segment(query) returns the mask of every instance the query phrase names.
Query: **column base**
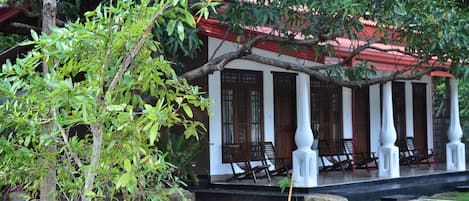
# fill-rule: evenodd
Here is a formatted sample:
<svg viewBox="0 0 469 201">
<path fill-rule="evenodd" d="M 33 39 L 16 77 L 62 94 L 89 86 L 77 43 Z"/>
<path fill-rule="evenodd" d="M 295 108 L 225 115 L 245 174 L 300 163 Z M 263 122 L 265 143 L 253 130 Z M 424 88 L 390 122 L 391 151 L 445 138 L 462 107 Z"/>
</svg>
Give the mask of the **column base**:
<svg viewBox="0 0 469 201">
<path fill-rule="evenodd" d="M 464 171 L 466 170 L 465 151 L 465 144 L 460 142 L 454 142 L 450 143 L 446 143 L 446 159 L 447 171 Z"/>
<path fill-rule="evenodd" d="M 399 177 L 400 175 L 399 162 L 399 149 L 395 146 L 391 146 L 387 147 L 381 147 L 380 150 L 378 164 L 378 173 L 379 177 L 392 178 Z"/>
<path fill-rule="evenodd" d="M 318 175 L 317 168 L 317 156 L 316 152 L 310 149 L 299 149 L 294 151 L 292 155 L 293 163 L 293 185 L 296 187 L 312 187 L 317 186 Z"/>
</svg>

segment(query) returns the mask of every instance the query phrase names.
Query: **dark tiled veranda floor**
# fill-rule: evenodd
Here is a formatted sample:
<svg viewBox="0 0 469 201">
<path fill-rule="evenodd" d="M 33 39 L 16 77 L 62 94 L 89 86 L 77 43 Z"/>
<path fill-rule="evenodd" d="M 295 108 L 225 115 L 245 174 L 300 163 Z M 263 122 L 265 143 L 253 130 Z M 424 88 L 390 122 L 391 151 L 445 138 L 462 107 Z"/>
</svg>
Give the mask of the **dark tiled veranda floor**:
<svg viewBox="0 0 469 201">
<path fill-rule="evenodd" d="M 351 201 L 373 201 L 377 200 L 382 196 L 399 194 L 414 195 L 431 195 L 437 193 L 450 191 L 454 190 L 456 186 L 469 184 L 469 171 L 451 172 L 446 172 L 446 164 L 440 163 L 437 165 L 428 166 L 425 164 L 415 165 L 410 168 L 407 166 L 400 166 L 400 178 L 379 178 L 377 169 L 369 171 L 361 169 L 353 171 L 349 170 L 344 173 L 340 171 L 328 172 L 320 172 L 318 176 L 318 186 L 310 188 L 294 188 L 293 191 L 294 200 L 302 201 L 304 195 L 315 193 L 323 193 L 339 195 L 346 197 Z M 275 201 L 286 200 L 287 193 L 281 193 L 277 182 L 284 177 L 275 176 L 270 182 L 265 178 L 259 178 L 256 184 L 250 179 L 225 181 L 231 175 L 223 175 L 225 176 L 213 177 L 211 183 L 207 188 L 196 190 L 196 201 L 218 201 L 222 200 L 227 201 L 243 200 L 248 201 Z"/>
<path fill-rule="evenodd" d="M 369 171 L 365 169 L 347 170 L 343 173 L 342 171 L 331 171 L 325 172 L 321 171 L 318 175 L 318 186 L 324 186 L 340 184 L 353 183 L 367 181 L 380 180 L 384 178 L 378 177 L 378 171 L 376 168 Z M 446 164 L 442 163 L 437 164 L 432 164 L 430 167 L 426 164 L 414 165 L 409 168 L 408 166 L 400 166 L 400 177 L 409 177 L 427 175 L 444 173 L 448 171 L 446 171 Z M 268 186 L 278 186 L 278 181 L 284 177 L 276 176 L 272 177 L 272 181 L 269 182 L 265 176 L 261 175 L 260 176 L 255 184 L 252 179 L 247 179 L 237 180 L 235 179 L 227 181 L 231 175 L 223 175 L 212 178 L 212 184 L 220 184 L 243 185 Z"/>
</svg>

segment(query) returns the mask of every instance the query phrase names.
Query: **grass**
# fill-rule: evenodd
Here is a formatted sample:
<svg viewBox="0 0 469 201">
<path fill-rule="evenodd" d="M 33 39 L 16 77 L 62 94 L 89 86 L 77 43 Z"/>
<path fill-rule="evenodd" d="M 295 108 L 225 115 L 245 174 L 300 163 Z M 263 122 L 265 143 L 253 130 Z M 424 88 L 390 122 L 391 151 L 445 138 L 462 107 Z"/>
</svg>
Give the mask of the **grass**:
<svg viewBox="0 0 469 201">
<path fill-rule="evenodd" d="M 435 199 L 443 200 L 460 201 L 469 201 L 469 192 L 446 192 L 448 193 L 443 193 L 434 195 L 432 196 L 426 197 L 424 198 L 430 200 Z"/>
</svg>

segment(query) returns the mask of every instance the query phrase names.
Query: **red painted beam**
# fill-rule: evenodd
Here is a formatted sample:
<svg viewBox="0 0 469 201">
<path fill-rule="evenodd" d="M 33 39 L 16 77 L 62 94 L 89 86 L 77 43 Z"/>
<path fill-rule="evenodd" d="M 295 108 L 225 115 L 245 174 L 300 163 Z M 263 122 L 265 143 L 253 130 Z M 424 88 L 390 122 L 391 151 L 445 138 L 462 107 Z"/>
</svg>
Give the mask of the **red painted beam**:
<svg viewBox="0 0 469 201">
<path fill-rule="evenodd" d="M 365 60 L 371 63 L 373 63 L 378 70 L 391 71 L 402 70 L 408 66 L 417 64 L 416 59 L 410 56 L 391 52 L 382 52 L 369 49 L 362 52 L 353 59 L 356 60 Z M 245 30 L 245 36 L 238 39 L 236 36 L 230 34 L 227 28 L 220 25 L 217 19 L 201 19 L 197 26 L 200 28 L 200 34 L 237 43 L 242 43 L 248 39 L 248 34 L 252 35 L 265 34 L 259 31 L 249 30 Z M 323 63 L 324 63 L 324 55 L 316 59 L 313 49 L 305 46 L 305 50 L 301 50 L 293 52 L 285 52 L 282 54 L 302 59 Z M 339 38 L 341 44 L 333 44 L 335 51 L 335 56 L 341 58 L 347 57 L 353 50 L 354 44 L 349 39 L 343 38 Z M 278 53 L 281 49 L 278 43 L 268 41 L 257 44 L 255 47 L 261 49 Z M 394 45 L 393 46 L 381 44 L 381 46 L 388 48 L 403 48 L 402 46 Z M 449 73 L 438 72 L 430 75 L 441 76 L 448 76 Z M 367 31 L 371 33 L 372 25 L 367 25 Z M 450 64 L 444 64 L 448 66 Z"/>
<path fill-rule="evenodd" d="M 0 8 L 0 24 L 19 14 L 22 12 L 18 9 L 16 8 L 12 8 L 6 7 L 8 8 Z"/>
</svg>

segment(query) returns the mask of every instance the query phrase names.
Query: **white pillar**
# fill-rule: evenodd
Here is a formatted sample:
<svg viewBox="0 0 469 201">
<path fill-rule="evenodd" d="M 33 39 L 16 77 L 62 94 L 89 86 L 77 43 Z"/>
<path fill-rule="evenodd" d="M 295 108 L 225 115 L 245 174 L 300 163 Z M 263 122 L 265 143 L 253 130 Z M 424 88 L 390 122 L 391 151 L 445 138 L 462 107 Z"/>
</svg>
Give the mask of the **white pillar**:
<svg viewBox="0 0 469 201">
<path fill-rule="evenodd" d="M 382 124 L 380 136 L 381 144 L 379 155 L 379 164 L 378 171 L 379 177 L 386 177 L 390 178 L 399 177 L 399 152 L 398 148 L 394 144 L 397 138 L 397 136 L 394 124 L 393 116 L 392 93 L 392 82 L 388 82 L 383 85 L 383 101 Z"/>
<path fill-rule="evenodd" d="M 462 143 L 461 140 L 463 133 L 462 129 L 460 125 L 459 113 L 458 98 L 458 80 L 452 77 L 450 80 L 450 123 L 447 134 L 448 135 L 449 143 L 446 144 L 446 151 L 447 171 L 463 171 L 466 169 L 465 164 L 466 166 L 465 157 L 465 144 Z"/>
<path fill-rule="evenodd" d="M 309 77 L 303 73 L 299 73 L 297 80 L 297 129 L 295 133 L 295 141 L 297 148 L 292 154 L 293 162 L 293 179 L 295 187 L 312 187 L 317 186 L 317 157 L 316 152 L 311 149 L 314 139 L 310 124 L 310 96 Z"/>
</svg>

